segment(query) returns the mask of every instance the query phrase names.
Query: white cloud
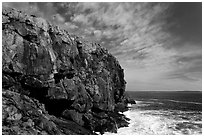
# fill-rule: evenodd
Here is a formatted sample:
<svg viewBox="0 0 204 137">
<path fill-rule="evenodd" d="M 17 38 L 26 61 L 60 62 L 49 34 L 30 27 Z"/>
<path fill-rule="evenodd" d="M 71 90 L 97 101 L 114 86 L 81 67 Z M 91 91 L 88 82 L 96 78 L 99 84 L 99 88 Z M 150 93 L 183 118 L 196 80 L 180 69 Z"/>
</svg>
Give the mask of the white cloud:
<svg viewBox="0 0 204 137">
<path fill-rule="evenodd" d="M 65 19 L 59 14 L 55 14 L 57 15 L 53 15 L 53 19 L 57 24 L 62 23 L 66 22 L 65 21 Z"/>
<path fill-rule="evenodd" d="M 69 22 L 67 22 L 65 23 L 65 24 L 68 28 L 73 29 L 77 29 L 79 27 L 74 24 Z"/>
<path fill-rule="evenodd" d="M 72 19 L 72 21 L 77 22 L 83 23 L 83 24 L 87 25 L 88 23 L 88 19 L 85 15 L 81 14 L 77 15 L 75 15 Z"/>
</svg>

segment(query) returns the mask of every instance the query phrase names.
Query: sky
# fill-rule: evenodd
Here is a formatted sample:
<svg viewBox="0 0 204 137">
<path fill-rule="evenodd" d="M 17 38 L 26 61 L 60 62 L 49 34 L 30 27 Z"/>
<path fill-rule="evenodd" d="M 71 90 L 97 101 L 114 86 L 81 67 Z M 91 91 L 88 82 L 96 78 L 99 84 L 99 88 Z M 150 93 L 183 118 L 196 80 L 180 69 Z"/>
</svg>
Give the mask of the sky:
<svg viewBox="0 0 204 137">
<path fill-rule="evenodd" d="M 126 90 L 131 91 L 166 90 L 202 90 L 202 3 L 178 3 L 164 3 L 138 2 L 128 3 L 112 2 L 114 3 L 90 2 L 85 3 L 79 2 L 81 3 L 3 3 L 3 6 L 7 6 L 22 10 L 29 14 L 33 14 L 44 18 L 66 30 L 71 34 L 75 34 L 89 41 L 93 41 L 99 43 L 106 48 L 118 59 L 120 64 L 124 70 L 125 76 L 125 80 L 127 81 Z"/>
</svg>

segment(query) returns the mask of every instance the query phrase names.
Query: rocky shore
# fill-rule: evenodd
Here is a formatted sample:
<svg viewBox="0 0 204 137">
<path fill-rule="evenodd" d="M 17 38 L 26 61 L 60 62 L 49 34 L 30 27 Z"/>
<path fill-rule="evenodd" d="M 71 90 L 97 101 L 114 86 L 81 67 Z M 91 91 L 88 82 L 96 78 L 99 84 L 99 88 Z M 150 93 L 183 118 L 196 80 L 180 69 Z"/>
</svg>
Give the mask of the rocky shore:
<svg viewBox="0 0 204 137">
<path fill-rule="evenodd" d="M 109 53 L 105 48 L 96 43 L 85 42 L 76 36 L 72 36 L 66 31 L 61 29 L 57 26 L 53 25 L 44 19 L 33 15 L 28 15 L 15 9 L 5 8 L 2 12 L 2 102 L 2 134 L 31 134 L 35 135 L 40 134 L 67 134 L 74 135 L 87 134 L 85 135 L 108 132 L 117 132 L 117 128 L 128 126 L 128 118 L 118 112 L 123 112 L 127 110 L 127 104 L 131 101 L 125 95 L 125 83 L 123 70 L 116 58 Z"/>
</svg>

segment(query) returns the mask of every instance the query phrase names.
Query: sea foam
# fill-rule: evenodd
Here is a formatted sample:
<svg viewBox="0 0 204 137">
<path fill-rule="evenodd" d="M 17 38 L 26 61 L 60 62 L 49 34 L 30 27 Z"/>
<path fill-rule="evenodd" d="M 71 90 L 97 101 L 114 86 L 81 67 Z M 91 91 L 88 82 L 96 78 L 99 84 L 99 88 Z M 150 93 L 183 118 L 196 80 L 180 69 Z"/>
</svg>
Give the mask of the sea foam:
<svg viewBox="0 0 204 137">
<path fill-rule="evenodd" d="M 140 106 L 144 105 L 141 101 L 137 101 L 137 104 L 132 106 L 132 109 L 123 113 L 127 117 L 131 119 L 129 122 L 129 127 L 125 127 L 121 128 L 118 129 L 118 133 L 105 133 L 105 135 L 172 135 L 197 134 L 202 134 L 202 121 L 198 120 L 200 116 L 193 114 L 193 112 L 178 111 L 170 110 L 172 111 L 165 110 L 167 111 L 161 110 L 143 110 L 137 109 L 138 104 Z"/>
</svg>

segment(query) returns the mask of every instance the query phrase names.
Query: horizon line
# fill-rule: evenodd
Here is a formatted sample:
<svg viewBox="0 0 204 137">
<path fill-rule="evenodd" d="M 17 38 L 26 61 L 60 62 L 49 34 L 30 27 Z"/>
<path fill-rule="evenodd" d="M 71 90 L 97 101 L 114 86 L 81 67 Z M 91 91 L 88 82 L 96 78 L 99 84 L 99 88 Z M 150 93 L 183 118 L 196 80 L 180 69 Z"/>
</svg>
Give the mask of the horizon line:
<svg viewBox="0 0 204 137">
<path fill-rule="evenodd" d="M 168 91 L 181 92 L 202 92 L 202 90 L 134 90 L 136 91 L 130 90 L 124 90 L 127 92 L 140 92 L 145 91 L 143 92 L 148 91 L 155 91 L 153 92 L 158 91 L 165 91 L 163 92 Z"/>
</svg>

